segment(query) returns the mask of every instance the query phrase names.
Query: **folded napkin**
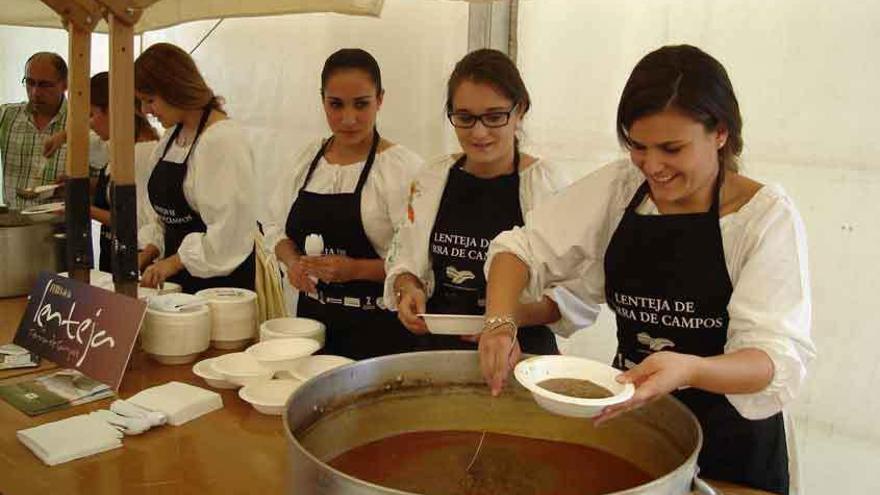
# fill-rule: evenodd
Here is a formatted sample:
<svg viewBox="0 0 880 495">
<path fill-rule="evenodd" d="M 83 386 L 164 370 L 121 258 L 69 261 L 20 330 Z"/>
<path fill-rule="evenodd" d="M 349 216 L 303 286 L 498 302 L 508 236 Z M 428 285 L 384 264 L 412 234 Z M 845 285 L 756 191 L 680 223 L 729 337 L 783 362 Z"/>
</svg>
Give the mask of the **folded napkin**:
<svg viewBox="0 0 880 495">
<path fill-rule="evenodd" d="M 125 400 L 150 411 L 159 411 L 167 416 L 169 424 L 176 426 L 186 423 L 203 415 L 223 407 L 222 398 L 218 393 L 184 383 L 172 381 L 165 384 L 146 389 Z"/>
<path fill-rule="evenodd" d="M 111 425 L 99 417 L 92 415 L 81 415 L 27 429 L 17 431 L 17 438 L 46 464 L 52 466 L 75 459 L 88 456 L 116 448 L 121 447 L 123 434 Z"/>
</svg>

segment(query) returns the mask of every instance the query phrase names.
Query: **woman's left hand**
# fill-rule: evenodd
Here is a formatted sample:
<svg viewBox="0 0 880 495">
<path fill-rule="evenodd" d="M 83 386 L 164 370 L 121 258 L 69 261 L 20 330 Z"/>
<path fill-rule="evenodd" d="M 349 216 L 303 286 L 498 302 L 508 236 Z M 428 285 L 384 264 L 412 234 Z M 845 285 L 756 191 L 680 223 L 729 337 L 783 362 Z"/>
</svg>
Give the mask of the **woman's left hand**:
<svg viewBox="0 0 880 495">
<path fill-rule="evenodd" d="M 593 420 L 594 424 L 598 425 L 623 413 L 640 407 L 683 386 L 689 385 L 702 358 L 698 356 L 665 351 L 652 354 L 643 360 L 640 364 L 621 374 L 617 378 L 618 383 L 631 383 L 636 387 L 632 398 L 623 403 L 607 407 Z"/>
<path fill-rule="evenodd" d="M 336 255 L 324 255 L 320 256 L 301 256 L 299 262 L 307 274 L 328 283 L 334 282 L 338 283 L 349 282 L 355 278 L 355 259 L 346 256 Z"/>
<path fill-rule="evenodd" d="M 166 280 L 179 272 L 184 268 L 179 256 L 175 255 L 161 260 L 147 267 L 143 273 L 141 283 L 145 287 L 156 288 Z"/>
</svg>

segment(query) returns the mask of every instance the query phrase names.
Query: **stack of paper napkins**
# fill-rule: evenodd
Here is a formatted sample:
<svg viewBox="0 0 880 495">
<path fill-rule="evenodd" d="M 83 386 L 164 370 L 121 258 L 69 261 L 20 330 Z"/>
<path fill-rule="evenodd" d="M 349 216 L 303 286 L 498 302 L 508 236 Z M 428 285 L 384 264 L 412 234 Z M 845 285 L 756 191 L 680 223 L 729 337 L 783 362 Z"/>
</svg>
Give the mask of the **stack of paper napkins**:
<svg viewBox="0 0 880 495">
<path fill-rule="evenodd" d="M 148 388 L 125 400 L 147 410 L 163 412 L 167 417 L 169 424 L 176 426 L 180 425 L 213 411 L 223 407 L 222 398 L 218 393 L 184 383 L 172 381 L 162 385 Z"/>
<path fill-rule="evenodd" d="M 122 446 L 123 433 L 96 415 L 88 414 L 73 417 L 23 430 L 17 431 L 17 438 L 45 463 L 50 466 L 113 449 Z"/>
</svg>

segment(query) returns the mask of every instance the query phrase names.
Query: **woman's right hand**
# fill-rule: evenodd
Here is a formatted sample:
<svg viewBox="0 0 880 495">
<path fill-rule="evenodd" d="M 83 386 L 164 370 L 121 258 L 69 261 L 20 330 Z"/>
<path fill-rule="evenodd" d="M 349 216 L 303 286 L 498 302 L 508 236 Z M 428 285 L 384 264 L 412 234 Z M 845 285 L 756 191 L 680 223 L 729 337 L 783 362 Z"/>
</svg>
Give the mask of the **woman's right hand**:
<svg viewBox="0 0 880 495">
<path fill-rule="evenodd" d="M 426 310 L 426 295 L 423 289 L 416 287 L 409 287 L 400 291 L 400 297 L 398 301 L 398 318 L 408 330 L 415 334 L 424 334 L 428 333 L 428 329 L 424 320 L 417 315 L 424 314 Z"/>
<path fill-rule="evenodd" d="M 316 283 L 310 278 L 297 258 L 286 263 L 288 270 L 288 279 L 292 286 L 301 292 L 310 293 L 317 293 Z"/>
</svg>

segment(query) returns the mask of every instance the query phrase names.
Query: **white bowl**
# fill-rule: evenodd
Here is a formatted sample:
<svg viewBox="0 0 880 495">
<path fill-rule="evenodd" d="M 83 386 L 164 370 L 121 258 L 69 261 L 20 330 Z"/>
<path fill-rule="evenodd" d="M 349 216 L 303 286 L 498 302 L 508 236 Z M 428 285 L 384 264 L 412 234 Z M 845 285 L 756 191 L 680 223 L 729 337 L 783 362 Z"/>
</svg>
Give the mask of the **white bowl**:
<svg viewBox="0 0 880 495">
<path fill-rule="evenodd" d="M 598 415 L 605 407 L 623 402 L 631 398 L 634 392 L 634 385 L 618 383 L 614 378 L 622 372 L 610 366 L 590 359 L 571 356 L 552 355 L 533 357 L 522 361 L 516 365 L 514 372 L 517 381 L 530 391 L 538 404 L 548 411 L 565 416 L 588 418 Z M 607 389 L 614 395 L 611 397 L 599 399 L 579 398 L 552 392 L 537 384 L 553 378 L 566 378 L 587 380 Z"/>
<path fill-rule="evenodd" d="M 307 338 L 298 338 L 271 339 L 251 346 L 245 351 L 255 357 L 260 364 L 275 371 L 278 371 L 290 368 L 298 359 L 311 355 L 319 349 L 320 345 L 315 340 Z"/>
<path fill-rule="evenodd" d="M 257 336 L 257 294 L 253 291 L 245 289 L 230 287 L 217 287 L 198 291 L 195 295 L 204 299 L 210 304 L 212 311 L 212 346 L 218 349 L 242 349 Z"/>
<path fill-rule="evenodd" d="M 296 379 L 304 382 L 313 377 L 332 369 L 351 363 L 356 361 L 342 356 L 330 355 L 314 355 L 299 359 L 289 370 L 289 375 Z"/>
<path fill-rule="evenodd" d="M 308 318 L 292 317 L 285 317 L 267 320 L 260 325 L 260 341 L 282 338 L 299 337 L 310 338 L 315 340 L 323 347 L 325 340 L 325 326 L 322 322 Z"/>
<path fill-rule="evenodd" d="M 199 361 L 192 368 L 193 373 L 205 380 L 205 381 L 209 386 L 220 389 L 231 389 L 238 388 L 238 386 L 226 381 L 223 376 L 212 367 L 212 362 L 218 358 L 210 358 Z"/>
<path fill-rule="evenodd" d="M 425 321 L 429 331 L 434 334 L 447 335 L 474 335 L 478 334 L 482 331 L 485 319 L 483 315 L 432 314 L 419 314 Z"/>
<path fill-rule="evenodd" d="M 252 383 L 240 389 L 238 393 L 240 398 L 251 404 L 258 411 L 264 414 L 277 415 L 283 414 L 287 400 L 302 383 L 300 380 L 268 380 Z"/>
<path fill-rule="evenodd" d="M 243 352 L 237 352 L 224 355 L 219 357 L 210 363 L 211 367 L 222 376 L 224 380 L 231 383 L 239 386 L 243 386 L 263 380 L 268 380 L 273 376 L 274 371 L 260 364 L 255 357 L 250 354 Z"/>
<path fill-rule="evenodd" d="M 138 286 L 138 299 L 149 302 L 154 296 L 175 293 L 182 293 L 182 287 L 178 284 L 170 282 L 165 282 L 161 290 L 156 288 L 147 288 L 149 287 Z M 112 275 L 111 278 L 109 291 L 114 289 L 112 281 Z"/>
<path fill-rule="evenodd" d="M 211 322 L 209 308 L 204 304 L 189 305 L 177 308 L 180 305 L 196 302 L 197 298 L 187 294 L 166 294 L 152 297 L 148 305 L 140 334 L 141 345 L 144 351 L 163 364 L 180 364 L 193 362 L 199 354 L 208 348 L 210 343 Z"/>
</svg>

